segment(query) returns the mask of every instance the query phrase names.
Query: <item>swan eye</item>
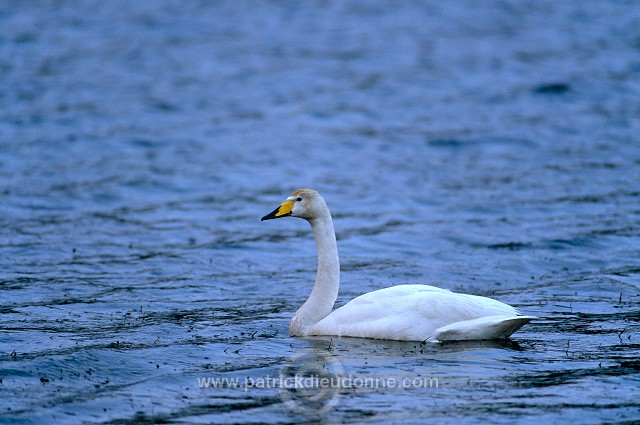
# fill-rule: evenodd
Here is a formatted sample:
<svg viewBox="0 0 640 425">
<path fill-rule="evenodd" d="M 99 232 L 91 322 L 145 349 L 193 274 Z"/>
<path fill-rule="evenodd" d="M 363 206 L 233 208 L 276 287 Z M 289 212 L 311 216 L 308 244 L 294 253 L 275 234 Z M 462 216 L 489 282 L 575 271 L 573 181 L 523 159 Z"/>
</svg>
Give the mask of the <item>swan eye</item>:
<svg viewBox="0 0 640 425">
<path fill-rule="evenodd" d="M 298 197 L 296 200 L 299 202 L 302 201 L 302 197 Z"/>
</svg>

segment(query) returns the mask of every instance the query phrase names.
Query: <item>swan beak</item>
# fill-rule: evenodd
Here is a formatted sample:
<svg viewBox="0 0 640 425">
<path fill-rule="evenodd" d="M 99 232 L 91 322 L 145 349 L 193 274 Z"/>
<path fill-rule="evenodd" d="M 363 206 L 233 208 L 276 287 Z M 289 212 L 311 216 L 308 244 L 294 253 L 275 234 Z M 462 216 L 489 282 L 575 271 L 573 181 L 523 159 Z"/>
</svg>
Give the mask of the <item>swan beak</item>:
<svg viewBox="0 0 640 425">
<path fill-rule="evenodd" d="M 294 200 L 285 200 L 280 206 L 270 213 L 262 217 L 261 221 L 278 218 L 289 216 L 291 215 L 292 209 L 295 202 Z"/>
</svg>

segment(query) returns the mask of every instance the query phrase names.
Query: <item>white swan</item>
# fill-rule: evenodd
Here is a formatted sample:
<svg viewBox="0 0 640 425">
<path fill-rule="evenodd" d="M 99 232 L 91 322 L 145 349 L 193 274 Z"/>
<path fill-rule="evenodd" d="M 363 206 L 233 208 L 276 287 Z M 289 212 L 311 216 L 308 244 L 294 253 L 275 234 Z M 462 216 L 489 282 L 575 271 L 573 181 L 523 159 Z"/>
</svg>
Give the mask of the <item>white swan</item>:
<svg viewBox="0 0 640 425">
<path fill-rule="evenodd" d="M 265 220 L 289 216 L 304 218 L 310 223 L 316 241 L 318 256 L 318 264 L 316 281 L 309 298 L 295 313 L 290 323 L 290 336 L 326 335 L 413 341 L 480 340 L 505 338 L 536 317 L 520 315 L 516 309 L 508 305 L 486 297 L 455 293 L 428 285 L 400 285 L 371 292 L 358 297 L 332 312 L 339 288 L 340 270 L 336 239 L 331 215 L 324 199 L 314 189 L 301 189 L 296 191 L 275 210 L 261 219 Z"/>
</svg>

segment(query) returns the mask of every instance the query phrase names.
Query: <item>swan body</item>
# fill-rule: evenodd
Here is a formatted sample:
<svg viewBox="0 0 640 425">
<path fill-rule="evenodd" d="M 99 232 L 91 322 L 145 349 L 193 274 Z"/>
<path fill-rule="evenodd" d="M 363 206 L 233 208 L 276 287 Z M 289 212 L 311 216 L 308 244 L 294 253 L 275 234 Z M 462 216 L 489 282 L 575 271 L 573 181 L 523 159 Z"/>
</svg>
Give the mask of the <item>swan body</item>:
<svg viewBox="0 0 640 425">
<path fill-rule="evenodd" d="M 290 322 L 290 335 L 295 336 L 339 336 L 414 341 L 483 340 L 505 338 L 536 317 L 520 315 L 516 309 L 504 303 L 485 297 L 457 293 L 427 285 L 399 285 L 363 294 L 332 312 L 339 288 L 340 272 L 338 252 L 332 218 L 326 203 L 319 193 L 311 189 L 301 189 L 296 191 L 271 213 L 261 219 L 266 220 L 290 216 L 304 218 L 309 222 L 315 237 L 318 253 L 318 267 L 316 280 L 309 298 L 296 312 Z"/>
</svg>

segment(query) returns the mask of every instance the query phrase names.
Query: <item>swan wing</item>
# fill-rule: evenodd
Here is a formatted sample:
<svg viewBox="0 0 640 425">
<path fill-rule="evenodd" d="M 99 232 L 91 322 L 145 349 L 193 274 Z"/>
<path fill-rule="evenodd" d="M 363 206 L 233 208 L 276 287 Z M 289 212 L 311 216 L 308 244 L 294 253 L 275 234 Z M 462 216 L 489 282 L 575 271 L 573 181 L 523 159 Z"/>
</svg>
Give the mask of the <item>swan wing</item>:
<svg viewBox="0 0 640 425">
<path fill-rule="evenodd" d="M 431 339 L 433 342 L 442 341 L 481 340 L 499 339 L 508 337 L 521 327 L 537 317 L 533 316 L 499 316 L 487 316 L 469 320 L 454 323 L 437 329 Z"/>
<path fill-rule="evenodd" d="M 309 328 L 307 335 L 330 335 L 385 339 L 422 341 L 427 340 L 444 340 L 449 336 L 465 334 L 464 327 L 456 328 L 453 324 L 490 316 L 498 316 L 504 319 L 518 316 L 518 312 L 511 306 L 489 298 L 457 293 L 427 285 L 399 285 L 361 295 L 333 312 L 317 323 Z M 484 326 L 490 326 L 490 322 L 480 322 L 468 325 L 468 335 L 484 336 L 480 329 Z M 444 328 L 443 332 L 438 333 L 439 328 Z M 490 339 L 488 338 L 470 338 L 474 339 Z"/>
</svg>

